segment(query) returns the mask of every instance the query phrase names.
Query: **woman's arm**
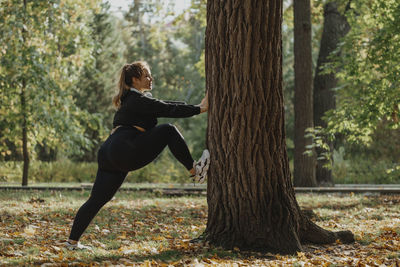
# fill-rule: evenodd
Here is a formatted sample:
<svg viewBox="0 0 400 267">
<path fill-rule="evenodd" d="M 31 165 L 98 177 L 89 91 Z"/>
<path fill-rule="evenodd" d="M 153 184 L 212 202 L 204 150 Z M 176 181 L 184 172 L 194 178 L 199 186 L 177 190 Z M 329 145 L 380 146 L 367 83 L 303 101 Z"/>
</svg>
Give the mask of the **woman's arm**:
<svg viewBox="0 0 400 267">
<path fill-rule="evenodd" d="M 160 117 L 181 118 L 190 117 L 199 114 L 202 109 L 198 106 L 185 104 L 171 103 L 167 103 L 164 101 L 142 95 L 136 95 L 129 98 L 127 102 L 123 104 L 129 113 L 148 115 L 155 117 Z"/>
<path fill-rule="evenodd" d="M 165 102 L 169 104 L 186 104 L 185 102 L 181 101 L 177 101 L 173 100 L 175 101 L 169 100 L 163 100 L 163 102 Z M 148 97 L 152 97 L 152 96 L 151 92 L 147 92 L 149 91 L 145 92 L 144 91 L 144 95 Z"/>
<path fill-rule="evenodd" d="M 128 112 L 159 117 L 184 118 L 193 116 L 203 112 L 207 111 L 208 107 L 208 102 L 205 97 L 199 105 L 193 105 L 182 103 L 170 103 L 150 97 L 143 95 L 137 94 L 130 97 L 124 105 Z"/>
<path fill-rule="evenodd" d="M 199 112 L 202 113 L 208 111 L 208 92 L 206 92 L 206 94 L 204 98 L 203 98 L 201 102 L 198 106 L 199 106 L 201 111 Z M 163 102 L 165 102 L 169 104 L 186 104 L 185 102 L 179 101 L 163 100 Z"/>
</svg>

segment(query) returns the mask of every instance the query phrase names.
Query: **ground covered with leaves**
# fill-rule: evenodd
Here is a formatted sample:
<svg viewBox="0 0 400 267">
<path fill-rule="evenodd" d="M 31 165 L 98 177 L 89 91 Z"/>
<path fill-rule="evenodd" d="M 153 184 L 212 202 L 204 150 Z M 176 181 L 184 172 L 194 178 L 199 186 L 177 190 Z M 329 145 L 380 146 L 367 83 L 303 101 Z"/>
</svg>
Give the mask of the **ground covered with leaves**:
<svg viewBox="0 0 400 267">
<path fill-rule="evenodd" d="M 279 266 L 328 266 L 332 265 L 361 266 L 400 266 L 400 196 L 353 195 L 355 194 L 337 195 L 298 194 L 297 198 L 301 206 L 320 226 L 333 230 L 352 230 L 357 240 L 354 244 L 308 245 L 304 246 L 304 251 L 292 256 L 243 252 L 236 249 L 229 251 L 203 244 L 192 244 L 188 241 L 198 236 L 204 231 L 207 220 L 207 205 L 205 197 L 159 197 L 155 195 L 133 192 L 121 192 L 100 211 L 82 237 L 81 242 L 92 247 L 92 251 L 69 251 L 57 243 L 67 238 L 76 211 L 89 195 L 89 191 L 76 192 L 0 191 L 0 266 L 15 265 L 70 266 L 105 266 L 109 265 L 130 266 L 136 265 L 151 266 L 176 266 L 193 265 L 200 266 L 221 265 L 252 266 L 256 265 Z"/>
</svg>

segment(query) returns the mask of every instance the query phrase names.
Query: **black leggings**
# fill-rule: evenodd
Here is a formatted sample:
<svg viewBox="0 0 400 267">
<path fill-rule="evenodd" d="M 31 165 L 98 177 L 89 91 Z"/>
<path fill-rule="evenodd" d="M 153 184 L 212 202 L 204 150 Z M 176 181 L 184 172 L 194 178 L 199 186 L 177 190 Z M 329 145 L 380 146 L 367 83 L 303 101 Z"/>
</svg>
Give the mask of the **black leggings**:
<svg viewBox="0 0 400 267">
<path fill-rule="evenodd" d="M 164 124 L 155 127 L 145 132 L 141 132 L 135 128 L 123 126 L 117 129 L 116 132 L 109 136 L 99 150 L 98 155 L 98 169 L 95 181 L 89 199 L 81 206 L 76 215 L 69 238 L 73 240 L 78 240 L 96 214 L 107 202 L 111 200 L 116 192 L 122 184 L 128 172 L 144 167 L 155 159 L 161 152 L 168 145 L 173 155 L 189 170 L 193 168 L 193 159 L 182 136 L 175 126 L 168 124 Z"/>
</svg>

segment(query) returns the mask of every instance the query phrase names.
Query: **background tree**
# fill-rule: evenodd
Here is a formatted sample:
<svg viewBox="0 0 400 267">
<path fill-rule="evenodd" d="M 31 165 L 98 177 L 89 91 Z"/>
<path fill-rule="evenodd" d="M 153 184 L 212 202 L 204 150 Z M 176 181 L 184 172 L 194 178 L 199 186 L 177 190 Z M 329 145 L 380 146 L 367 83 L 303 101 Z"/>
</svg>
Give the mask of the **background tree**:
<svg viewBox="0 0 400 267">
<path fill-rule="evenodd" d="M 97 153 L 100 144 L 104 141 L 112 127 L 112 122 L 114 111 L 111 104 L 111 99 L 114 94 L 120 69 L 125 62 L 126 45 L 123 41 L 122 34 L 130 34 L 123 31 L 119 25 L 119 19 L 110 14 L 110 3 L 102 3 L 99 11 L 94 10 L 88 25 L 92 41 L 93 48 L 90 57 L 82 68 L 74 97 L 77 105 L 80 109 L 88 111 L 92 116 L 91 120 L 87 122 L 85 133 L 94 144 L 86 149 L 83 156 L 75 155 L 76 160 L 92 161 L 96 161 Z"/>
<path fill-rule="evenodd" d="M 294 84 L 295 80 L 294 73 L 294 28 L 293 5 L 293 0 L 284 0 L 283 5 L 282 36 L 282 54 L 283 60 L 282 64 L 283 78 L 284 102 L 285 110 L 286 140 L 287 150 L 292 174 L 293 172 L 294 146 L 294 96 L 295 88 Z M 312 10 L 311 16 L 312 36 L 312 68 L 314 69 L 316 65 L 319 52 L 320 42 L 320 38 L 322 34 L 323 8 L 323 1 L 312 1 L 311 11 Z"/>
<path fill-rule="evenodd" d="M 91 142 L 83 135 L 83 127 L 79 122 L 91 116 L 77 108 L 71 95 L 67 90 L 73 90 L 72 86 L 76 80 L 77 75 L 90 50 L 84 19 L 89 8 L 95 8 L 96 0 L 84 5 L 78 1 L 59 2 L 37 1 L 25 1 L 4 1 L 0 3 L 0 40 L 4 45 L 0 53 L 1 64 L 0 69 L 2 97 L 1 114 L 5 114 L 0 124 L 7 131 L 2 131 L 0 143 L 4 149 L 8 150 L 7 142 L 15 144 L 22 147 L 24 161 L 22 185 L 27 185 L 28 177 L 29 157 L 36 143 L 46 143 L 50 146 L 59 146 L 61 150 L 67 148 L 75 152 Z"/>
<path fill-rule="evenodd" d="M 223 2 L 207 1 L 206 52 L 205 56 L 207 89 L 209 93 L 210 103 L 207 138 L 211 159 L 207 189 L 208 215 L 207 227 L 202 238 L 214 244 L 229 248 L 237 247 L 243 250 L 255 250 L 291 253 L 301 250 L 301 242 L 325 243 L 334 242 L 338 239 L 345 241 L 353 241 L 353 235 L 349 232 L 334 233 L 320 228 L 302 214 L 295 198 L 286 151 L 282 83 L 282 52 L 281 37 L 282 1 L 237 1 L 232 0 Z"/>
<path fill-rule="evenodd" d="M 324 73 L 335 73 L 338 80 L 338 85 L 335 90 L 337 102 L 336 110 L 327 111 L 326 116 L 327 127 L 323 134 L 330 136 L 339 134 L 344 137 L 343 147 L 345 159 L 351 160 L 352 167 L 362 170 L 357 176 L 368 176 L 363 182 L 377 181 L 394 182 L 400 179 L 400 163 L 396 153 L 383 154 L 389 151 L 384 147 L 391 147 L 398 151 L 399 136 L 400 121 L 398 117 L 400 98 L 398 77 L 400 72 L 400 44 L 397 39 L 400 26 L 400 2 L 392 0 L 387 1 L 379 0 L 374 2 L 352 1 L 350 10 L 347 14 L 347 19 L 351 29 L 342 41 L 330 63 L 326 65 Z M 384 133 L 395 138 L 379 138 Z M 368 171 L 363 171 L 364 167 L 368 165 Z M 377 176 L 386 177 L 378 180 Z M 353 176 L 350 172 L 347 176 Z"/>
<path fill-rule="evenodd" d="M 393 0 L 385 1 L 379 0 L 374 2 L 352 1 L 350 10 L 347 17 L 351 30 L 344 38 L 342 44 L 337 50 L 333 62 L 327 65 L 326 73 L 338 71 L 337 76 L 340 81 L 341 87 L 337 89 L 340 105 L 334 110 L 329 113 L 328 128 L 347 135 L 349 142 L 367 143 L 371 140 L 371 135 L 377 127 L 383 120 L 387 120 L 392 128 L 397 128 L 400 123 L 397 117 L 399 102 L 398 82 L 396 78 L 400 68 L 397 64 L 400 60 L 400 45 L 396 38 L 400 23 L 400 19 L 396 16 L 400 14 L 400 3 Z"/>
<path fill-rule="evenodd" d="M 329 2 L 324 5 L 324 14 L 323 31 L 321 39 L 320 49 L 315 74 L 313 88 L 313 110 L 314 126 L 326 128 L 327 124 L 322 118 L 327 110 L 335 109 L 336 105 L 334 90 L 337 86 L 337 79 L 334 73 L 326 74 L 322 73 L 322 67 L 325 63 L 330 62 L 329 55 L 336 50 L 342 37 L 346 35 L 350 28 L 345 15 L 341 14 L 338 9 L 338 4 L 335 2 Z M 316 150 L 317 155 L 320 155 L 317 161 L 316 170 L 316 179 L 319 185 L 333 185 L 332 168 L 327 167 L 333 159 L 326 160 L 323 149 L 317 147 Z M 326 141 L 330 151 L 334 149 L 332 141 Z"/>
<path fill-rule="evenodd" d="M 306 129 L 313 127 L 312 76 L 311 17 L 311 8 L 309 0 L 297 0 L 293 2 L 294 14 L 294 59 L 295 81 L 294 110 L 295 121 L 294 128 L 294 182 L 295 186 L 316 186 L 315 169 L 315 158 L 313 153 L 306 153 L 307 148 L 311 146 L 313 141 L 310 136 L 306 135 Z"/>
<path fill-rule="evenodd" d="M 204 94 L 205 81 L 204 66 L 204 34 L 206 22 L 206 0 L 192 0 L 191 5 L 178 16 L 174 14 L 173 1 L 160 0 L 142 1 L 130 1 L 135 8 L 121 11 L 129 13 L 124 18 L 111 16 L 105 4 L 100 10 L 100 0 L 79 1 L 69 0 L 44 2 L 27 0 L 27 15 L 25 53 L 21 54 L 21 45 L 16 45 L 22 36 L 23 1 L 1 1 L 0 36 L 3 45 L 0 49 L 0 177 L 2 181 L 19 182 L 23 172 L 22 114 L 26 114 L 27 148 L 31 160 L 29 172 L 32 181 L 48 181 L 92 182 L 97 167 L 94 159 L 100 142 L 106 138 L 114 112 L 110 107 L 109 97 L 115 84 L 114 78 L 122 63 L 140 59 L 148 60 L 155 76 L 153 95 L 158 98 L 182 100 L 191 103 L 198 103 Z M 400 166 L 398 154 L 400 138 L 398 123 L 398 91 L 396 86 L 398 43 L 394 37 L 398 35 L 397 1 L 369 2 L 353 0 L 353 10 L 347 14 L 353 29 L 342 41 L 337 49 L 341 56 L 328 58 L 322 73 L 320 67 L 316 68 L 323 26 L 323 5 L 329 1 L 311 1 L 313 69 L 319 70 L 318 76 L 330 78 L 329 69 L 337 78 L 336 94 L 337 110 L 325 113 L 328 128 L 320 131 L 323 137 L 340 136 L 331 157 L 334 161 L 332 175 L 336 183 L 398 183 L 400 179 Z M 282 69 L 285 107 L 286 143 L 291 170 L 293 169 L 294 139 L 294 97 L 293 0 L 285 0 L 282 31 L 283 45 L 282 50 L 283 58 Z M 166 151 L 155 163 L 129 176 L 127 181 L 168 182 L 187 182 L 184 170 Z M 195 158 L 199 157 L 203 148 L 207 114 L 189 120 L 161 120 L 175 123 L 183 133 Z M 24 78 L 26 82 L 26 112 L 21 112 L 21 90 Z M 342 14 L 349 0 L 334 0 L 338 5 L 338 11 Z M 359 15 L 352 16 L 355 8 Z M 320 136 L 316 135 L 314 140 L 319 141 Z"/>
</svg>

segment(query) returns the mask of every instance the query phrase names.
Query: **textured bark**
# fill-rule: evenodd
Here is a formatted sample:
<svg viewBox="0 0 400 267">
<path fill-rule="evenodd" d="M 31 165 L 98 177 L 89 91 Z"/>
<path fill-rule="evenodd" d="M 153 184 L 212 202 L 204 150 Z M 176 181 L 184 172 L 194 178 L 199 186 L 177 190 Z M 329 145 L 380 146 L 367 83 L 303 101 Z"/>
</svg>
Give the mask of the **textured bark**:
<svg viewBox="0 0 400 267">
<path fill-rule="evenodd" d="M 324 20 L 323 31 L 321 39 L 319 56 L 318 58 L 314 81 L 314 125 L 324 127 L 328 126 L 322 118 L 326 111 L 336 108 L 335 99 L 335 95 L 333 90 L 331 90 L 337 86 L 337 80 L 334 73 L 326 74 L 321 74 L 321 68 L 324 64 L 329 62 L 328 56 L 335 50 L 336 50 L 340 39 L 346 35 L 350 29 L 350 27 L 345 16 L 339 13 L 336 2 L 330 2 L 324 5 Z M 319 185 L 329 186 L 333 184 L 332 174 L 331 170 L 322 166 L 328 162 L 325 160 L 318 160 L 316 168 L 316 178 Z M 328 141 L 331 151 L 333 150 L 333 143 Z M 324 151 L 317 149 L 317 155 Z"/>
<path fill-rule="evenodd" d="M 295 186 L 305 186 L 312 187 L 317 185 L 315 175 L 316 160 L 314 154 L 311 156 L 304 154 L 307 146 L 312 145 L 312 140 L 310 137 L 306 138 L 305 136 L 307 128 L 313 127 L 312 81 L 312 64 L 311 41 L 311 13 L 310 0 L 296 0 L 294 3 L 294 57 L 295 83 L 294 106 L 295 118 L 294 141 L 294 182 Z"/>
<path fill-rule="evenodd" d="M 207 141 L 211 156 L 211 163 L 208 178 L 207 196 L 208 206 L 208 218 L 207 227 L 201 238 L 215 245 L 230 249 L 236 246 L 242 250 L 268 251 L 289 254 L 301 250 L 301 237 L 307 240 L 309 230 L 315 225 L 303 216 L 296 201 L 290 174 L 285 142 L 284 113 L 282 83 L 282 62 L 281 37 L 282 1 L 271 0 L 265 1 L 251 1 L 227 0 L 227 1 L 207 1 L 207 23 L 205 49 L 206 81 L 210 104 L 208 122 Z"/>
</svg>

